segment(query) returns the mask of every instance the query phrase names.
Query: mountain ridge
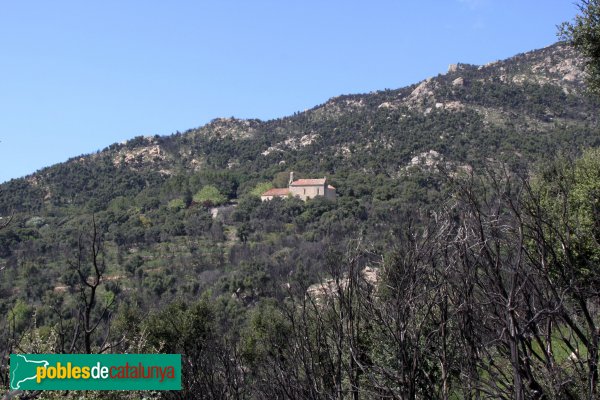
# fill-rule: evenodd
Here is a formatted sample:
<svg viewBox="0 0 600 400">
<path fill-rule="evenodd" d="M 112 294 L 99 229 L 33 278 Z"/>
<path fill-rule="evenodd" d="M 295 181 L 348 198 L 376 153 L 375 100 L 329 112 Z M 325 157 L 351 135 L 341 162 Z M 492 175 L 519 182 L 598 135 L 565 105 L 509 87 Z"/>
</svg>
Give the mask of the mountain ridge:
<svg viewBox="0 0 600 400">
<path fill-rule="evenodd" d="M 325 172 L 330 175 L 358 168 L 365 173 L 393 176 L 416 155 L 433 150 L 459 163 L 472 163 L 484 156 L 504 155 L 509 158 L 519 154 L 529 158 L 564 147 L 575 148 L 596 143 L 592 132 L 598 127 L 597 103 L 584 95 L 583 61 L 572 48 L 562 42 L 480 66 L 466 64 L 451 64 L 447 72 L 399 89 L 336 96 L 303 112 L 265 121 L 254 119 L 216 118 L 203 126 L 167 136 L 136 137 L 123 143 L 115 143 L 96 153 L 78 156 L 0 185 L 0 212 L 5 214 L 18 205 L 6 200 L 8 188 L 15 187 L 35 193 L 37 208 L 43 207 L 57 195 L 63 199 L 54 205 L 77 203 L 76 197 L 96 186 L 88 181 L 95 179 L 91 173 L 72 191 L 54 181 L 62 170 L 100 169 L 112 174 L 145 175 L 126 179 L 146 181 L 133 185 L 139 190 L 179 174 L 197 173 L 206 170 L 246 172 L 251 179 L 265 178 L 291 168 L 309 173 Z"/>
</svg>

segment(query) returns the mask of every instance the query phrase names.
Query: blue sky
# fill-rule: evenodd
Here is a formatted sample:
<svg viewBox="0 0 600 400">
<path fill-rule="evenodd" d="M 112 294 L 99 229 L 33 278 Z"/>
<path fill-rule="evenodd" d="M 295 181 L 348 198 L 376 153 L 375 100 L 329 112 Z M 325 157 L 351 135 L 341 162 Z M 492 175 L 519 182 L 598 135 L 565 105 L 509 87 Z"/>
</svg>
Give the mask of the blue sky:
<svg viewBox="0 0 600 400">
<path fill-rule="evenodd" d="M 94 1 L 20 1 L 0 3 L 0 182 L 19 177 L 74 156 L 89 153 L 138 135 L 164 135 L 200 126 L 217 117 L 228 117 L 269 119 L 285 116 L 314 106 L 340 94 L 359 93 L 405 86 L 446 71 L 448 64 L 459 62 L 482 64 L 555 43 L 557 23 L 574 18 L 577 9 L 571 0 L 484 0 L 360 1 L 348 0 L 262 1 L 202 1 L 114 0 Z"/>
</svg>

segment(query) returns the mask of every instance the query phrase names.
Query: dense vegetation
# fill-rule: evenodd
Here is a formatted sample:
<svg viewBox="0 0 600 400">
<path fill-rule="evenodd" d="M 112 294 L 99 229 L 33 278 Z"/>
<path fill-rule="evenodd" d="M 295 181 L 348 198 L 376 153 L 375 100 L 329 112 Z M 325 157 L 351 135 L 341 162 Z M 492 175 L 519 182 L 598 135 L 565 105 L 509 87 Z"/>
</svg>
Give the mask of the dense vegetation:
<svg viewBox="0 0 600 400">
<path fill-rule="evenodd" d="M 311 110 L 273 121 L 216 120 L 207 126 L 166 137 L 142 137 L 47 168 L 31 176 L 1 184 L 0 188 L 0 312 L 1 382 L 7 384 L 6 355 L 12 352 L 168 352 L 184 354 L 184 390 L 180 393 L 149 393 L 150 397 L 197 398 L 592 398 L 598 394 L 599 219 L 600 145 L 597 101 L 583 95 L 576 54 L 562 44 L 483 67 L 457 65 L 451 72 L 407 88 L 360 95 L 341 96 Z M 327 176 L 338 192 L 338 201 L 285 199 L 261 202 L 257 195 L 268 188 L 285 186 L 291 170 L 307 177 Z"/>
<path fill-rule="evenodd" d="M 588 87 L 592 93 L 600 94 L 600 1 L 596 0 L 581 0 L 577 5 L 580 12 L 573 22 L 565 22 L 560 27 L 560 33 L 563 38 L 578 49 L 586 58 L 586 66 Z"/>
</svg>

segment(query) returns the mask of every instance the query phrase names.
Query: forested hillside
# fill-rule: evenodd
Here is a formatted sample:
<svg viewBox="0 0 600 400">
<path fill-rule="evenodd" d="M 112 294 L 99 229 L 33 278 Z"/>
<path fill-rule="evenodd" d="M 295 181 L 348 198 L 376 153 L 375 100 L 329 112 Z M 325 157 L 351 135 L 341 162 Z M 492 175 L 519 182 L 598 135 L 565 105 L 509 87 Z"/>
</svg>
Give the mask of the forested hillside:
<svg viewBox="0 0 600 400">
<path fill-rule="evenodd" d="M 461 64 L 451 65 L 447 74 L 431 78 L 409 87 L 366 94 L 339 96 L 311 109 L 288 117 L 264 122 L 257 120 L 217 119 L 203 127 L 164 137 L 137 137 L 123 144 L 114 144 L 95 154 L 81 156 L 42 170 L 31 176 L 4 183 L 0 194 L 0 215 L 8 215 L 13 211 L 35 212 L 69 206 L 88 211 L 104 211 L 117 196 L 132 198 L 143 193 L 162 204 L 184 192 L 183 179 L 193 192 L 208 182 L 215 185 L 230 199 L 242 197 L 258 182 L 272 180 L 277 173 L 294 170 L 307 175 L 326 175 L 339 182 L 344 190 L 352 186 L 353 172 L 359 177 L 380 176 L 397 180 L 413 157 L 431 150 L 439 152 L 446 162 L 476 166 L 489 157 L 514 163 L 527 162 L 563 150 L 571 151 L 598 144 L 597 103 L 583 94 L 582 60 L 566 45 L 556 45 L 483 66 Z"/>
<path fill-rule="evenodd" d="M 311 109 L 271 121 L 219 118 L 199 128 L 167 136 L 136 137 L 93 154 L 83 155 L 0 185 L 0 380 L 7 386 L 7 355 L 11 352 L 163 352 L 184 354 L 184 391 L 145 395 L 169 398 L 510 398 L 517 388 L 531 398 L 586 398 L 598 391 L 600 232 L 598 205 L 600 189 L 600 117 L 598 100 L 584 94 L 583 60 L 568 46 L 562 43 L 481 66 L 462 64 L 450 65 L 448 72 L 404 88 L 337 97 Z M 271 187 L 286 187 L 290 170 L 300 177 L 326 177 L 337 189 L 337 201 L 286 199 L 261 202 L 259 194 Z"/>
</svg>

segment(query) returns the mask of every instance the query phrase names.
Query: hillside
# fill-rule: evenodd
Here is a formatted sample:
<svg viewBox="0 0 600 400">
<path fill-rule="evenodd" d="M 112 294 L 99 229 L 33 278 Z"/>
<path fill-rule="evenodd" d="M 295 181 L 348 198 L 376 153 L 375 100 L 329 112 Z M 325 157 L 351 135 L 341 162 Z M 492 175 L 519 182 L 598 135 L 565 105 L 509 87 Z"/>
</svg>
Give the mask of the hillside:
<svg viewBox="0 0 600 400">
<path fill-rule="evenodd" d="M 451 65 L 448 72 L 405 88 L 358 95 L 343 95 L 294 116 L 268 121 L 219 118 L 202 127 L 164 137 L 138 137 L 122 144 L 114 144 L 95 154 L 76 157 L 64 163 L 44 169 L 30 176 L 5 183 L 0 190 L 0 216 L 12 211 L 41 210 L 46 206 L 89 205 L 96 210 L 104 209 L 114 196 L 127 196 L 162 185 L 174 176 L 217 171 L 239 175 L 234 185 L 225 191 L 233 199 L 244 192 L 244 183 L 273 178 L 276 173 L 293 170 L 308 174 L 325 174 L 339 178 L 343 188 L 343 176 L 352 171 L 396 178 L 413 157 L 433 149 L 447 160 L 460 164 L 476 164 L 488 157 L 516 161 L 530 161 L 560 149 L 571 150 L 598 143 L 598 105 L 583 94 L 582 62 L 571 49 L 559 43 L 550 47 L 481 66 L 462 64 Z"/>
<path fill-rule="evenodd" d="M 286 372 L 301 365 L 286 335 L 301 341 L 319 332 L 346 335 L 348 327 L 335 324 L 339 317 L 293 320 L 296 310 L 312 308 L 317 315 L 328 300 L 306 301 L 307 288 L 325 280 L 328 290 L 312 287 L 312 292 L 342 292 L 354 286 L 369 293 L 379 280 L 391 279 L 400 286 L 390 292 L 415 296 L 397 317 L 411 314 L 420 319 L 419 301 L 435 301 L 434 319 L 443 316 L 439 298 L 422 300 L 418 292 L 433 293 L 451 279 L 436 269 L 455 249 L 460 255 L 452 267 L 473 259 L 485 267 L 475 250 L 481 243 L 440 249 L 444 240 L 464 228 L 451 225 L 470 218 L 475 211 L 462 209 L 452 178 L 476 175 L 502 163 L 512 172 L 503 177 L 526 176 L 558 154 L 579 155 L 583 149 L 600 146 L 600 103 L 585 94 L 582 61 L 571 48 L 561 43 L 482 66 L 451 64 L 447 73 L 398 89 L 335 97 L 311 109 L 270 121 L 218 118 L 204 126 L 168 136 L 139 137 L 43 169 L 26 177 L 0 184 L 0 313 L 9 319 L 0 329 L 0 343 L 4 349 L 18 347 L 32 352 L 85 351 L 80 329 L 82 302 L 96 266 L 101 265 L 92 314 L 103 333 L 93 332 L 92 345 L 97 352 L 107 343 L 115 343 L 110 351 L 183 353 L 215 375 L 193 375 L 188 383 L 196 390 L 222 381 L 239 383 L 254 394 L 238 398 L 319 398 L 321 392 L 294 396 L 276 391 L 285 386 L 271 387 L 269 361 Z M 326 177 L 337 189 L 337 202 L 319 198 L 304 202 L 294 199 L 261 202 L 257 194 L 265 188 L 286 186 L 290 170 L 298 177 Z M 387 333 L 385 326 L 363 326 L 359 347 L 369 357 L 351 361 L 370 365 L 375 358 L 394 370 L 395 358 L 377 345 Z M 426 362 L 419 382 L 440 382 L 440 374 L 460 382 L 459 368 L 441 373 L 435 358 Z M 489 202 L 516 196 L 511 185 L 505 190 L 481 183 L 482 194 L 491 186 Z M 329 361 L 314 361 L 314 376 L 333 376 Z M 329 336 L 315 339 L 317 358 L 336 351 L 318 346 L 336 341 Z M 305 387 L 317 387 L 334 394 L 333 383 L 322 381 Z M 370 275 L 366 283 L 351 283 L 366 266 Z M 485 326 L 477 340 L 495 337 L 494 328 Z M 384 276 L 375 271 L 391 265 L 400 272 Z M 288 379 L 309 379 L 310 373 L 293 371 Z M 378 317 L 375 299 L 362 310 Z M 494 213 L 482 213 L 491 227 L 499 221 Z M 5 359 L 0 359 L 0 379 L 6 381 Z M 512 247 L 499 247 L 498 257 L 512 254 Z M 491 346 L 495 356 L 503 357 L 508 350 Z M 448 288 L 461 296 L 473 288 Z M 421 398 L 437 398 L 440 393 L 422 392 Z M 477 372 L 491 364 L 486 361 L 472 369 Z M 394 391 L 381 383 L 378 393 Z M 398 353 L 411 346 L 398 343 Z M 382 323 L 405 323 L 393 318 Z"/>
</svg>

